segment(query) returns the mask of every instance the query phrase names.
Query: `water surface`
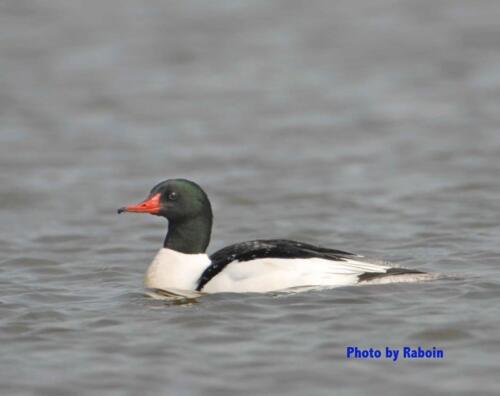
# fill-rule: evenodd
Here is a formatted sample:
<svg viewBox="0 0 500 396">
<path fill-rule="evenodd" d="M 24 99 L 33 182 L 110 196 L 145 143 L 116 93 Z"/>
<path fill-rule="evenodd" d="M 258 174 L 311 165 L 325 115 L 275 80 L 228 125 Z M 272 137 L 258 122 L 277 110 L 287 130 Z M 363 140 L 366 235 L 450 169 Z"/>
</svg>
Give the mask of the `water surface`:
<svg viewBox="0 0 500 396">
<path fill-rule="evenodd" d="M 487 1 L 261 1 L 169 2 L 171 1 L 4 1 L 0 6 L 0 394 L 13 395 L 110 395 L 165 394 L 186 395 L 283 394 L 290 395 L 443 394 L 497 394 L 499 368 L 500 236 L 500 40 L 500 4 Z M 185 304 L 156 301 L 145 296 L 141 281 L 144 271 L 164 238 L 165 223 L 153 216 L 116 216 L 116 207 L 143 199 L 154 184 L 171 176 L 197 180 L 210 195 L 216 216 L 210 251 L 241 240 L 282 237 L 297 239 L 393 261 L 408 268 L 459 275 L 427 283 L 343 288 L 295 294 L 223 294 L 206 296 Z M 346 360 L 347 345 L 363 347 L 436 346 L 445 350 L 445 360 L 431 361 Z"/>
</svg>

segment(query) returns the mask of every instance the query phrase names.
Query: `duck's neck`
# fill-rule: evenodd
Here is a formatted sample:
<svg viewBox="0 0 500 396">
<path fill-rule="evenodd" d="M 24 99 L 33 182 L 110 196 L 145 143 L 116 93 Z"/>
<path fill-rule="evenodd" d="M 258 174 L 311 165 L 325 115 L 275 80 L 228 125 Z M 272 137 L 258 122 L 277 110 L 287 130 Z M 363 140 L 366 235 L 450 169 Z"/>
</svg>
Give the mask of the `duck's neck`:
<svg viewBox="0 0 500 396">
<path fill-rule="evenodd" d="M 212 224 L 212 215 L 208 216 L 202 216 L 176 221 L 169 221 L 168 230 L 164 243 L 164 247 L 170 249 L 187 254 L 197 254 L 205 252 L 210 240 Z"/>
</svg>

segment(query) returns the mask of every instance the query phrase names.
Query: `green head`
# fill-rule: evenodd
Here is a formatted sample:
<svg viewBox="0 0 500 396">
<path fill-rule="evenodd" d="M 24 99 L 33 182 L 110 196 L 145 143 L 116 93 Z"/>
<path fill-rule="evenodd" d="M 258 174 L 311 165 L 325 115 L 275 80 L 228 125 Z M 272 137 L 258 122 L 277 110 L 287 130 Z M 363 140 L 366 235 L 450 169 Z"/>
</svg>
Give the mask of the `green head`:
<svg viewBox="0 0 500 396">
<path fill-rule="evenodd" d="M 158 184 L 152 189 L 147 199 L 138 204 L 126 206 L 118 209 L 118 213 L 129 212 L 148 213 L 164 217 L 169 221 L 168 233 L 163 247 L 190 254 L 203 253 L 209 244 L 212 224 L 212 211 L 210 202 L 205 192 L 194 182 L 184 179 L 169 179 Z"/>
</svg>

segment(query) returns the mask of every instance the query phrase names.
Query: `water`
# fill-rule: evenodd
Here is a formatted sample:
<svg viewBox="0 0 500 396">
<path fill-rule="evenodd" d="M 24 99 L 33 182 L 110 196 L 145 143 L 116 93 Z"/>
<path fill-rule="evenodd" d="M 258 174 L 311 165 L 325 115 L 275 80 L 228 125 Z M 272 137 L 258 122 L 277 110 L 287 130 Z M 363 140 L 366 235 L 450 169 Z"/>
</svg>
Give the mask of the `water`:
<svg viewBox="0 0 500 396">
<path fill-rule="evenodd" d="M 500 153 L 500 3 L 485 1 L 254 1 L 175 2 L 15 0 L 0 3 L 0 393 L 7 395 L 134 395 L 167 394 L 183 395 L 284 394 L 288 395 L 445 394 L 497 394 L 499 369 Z M 453 275 L 430 283 L 356 287 L 294 294 L 251 295 L 229 294 L 211 295 L 181 304 L 151 300 L 142 289 L 142 274 L 164 238 L 165 223 L 153 216 L 116 216 L 117 207 L 142 199 L 156 182 L 173 176 L 197 180 L 208 192 L 215 210 L 215 223 L 210 251 L 238 241 L 274 237 L 293 238 L 390 260 L 403 266 Z M 367 347 L 437 346 L 446 352 L 442 361 L 347 360 L 344 352 L 348 345 Z"/>
</svg>

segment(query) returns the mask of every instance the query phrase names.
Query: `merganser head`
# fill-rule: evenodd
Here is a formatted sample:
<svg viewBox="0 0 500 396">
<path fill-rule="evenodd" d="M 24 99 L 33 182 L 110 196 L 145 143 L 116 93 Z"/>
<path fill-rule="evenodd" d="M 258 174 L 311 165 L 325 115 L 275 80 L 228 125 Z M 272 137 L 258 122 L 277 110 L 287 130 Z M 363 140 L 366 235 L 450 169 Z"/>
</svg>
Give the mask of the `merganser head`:
<svg viewBox="0 0 500 396">
<path fill-rule="evenodd" d="M 118 209 L 118 213 L 128 212 L 147 213 L 164 217 L 169 220 L 169 227 L 164 246 L 185 253 L 197 253 L 204 252 L 209 242 L 212 223 L 212 211 L 210 202 L 206 194 L 198 184 L 185 179 L 169 179 L 156 185 L 145 200 L 137 204 L 125 206 Z"/>
<path fill-rule="evenodd" d="M 167 218 L 168 220 L 175 221 L 197 216 L 204 211 L 211 211 L 211 205 L 205 193 L 200 186 L 193 182 L 185 179 L 170 179 L 159 183 L 153 187 L 148 197 L 143 201 L 139 203 L 122 207 L 118 209 L 118 213 L 128 212 L 147 213 Z"/>
</svg>

